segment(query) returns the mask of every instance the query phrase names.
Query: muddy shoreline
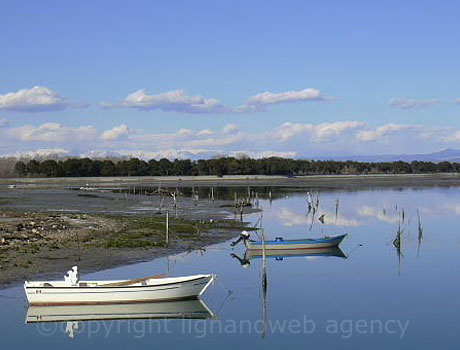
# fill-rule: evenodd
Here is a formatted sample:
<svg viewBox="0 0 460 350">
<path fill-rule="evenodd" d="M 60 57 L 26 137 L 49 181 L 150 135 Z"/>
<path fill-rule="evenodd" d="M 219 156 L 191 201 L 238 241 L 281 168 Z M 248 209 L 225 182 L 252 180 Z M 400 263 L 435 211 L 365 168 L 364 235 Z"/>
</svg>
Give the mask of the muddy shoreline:
<svg viewBox="0 0 460 350">
<path fill-rule="evenodd" d="M 151 260 L 156 258 L 188 251 L 203 249 L 207 246 L 234 238 L 246 225 L 230 201 L 189 198 L 184 196 L 177 196 L 176 201 L 169 194 L 151 195 L 81 190 L 77 191 L 64 188 L 54 189 L 38 186 L 34 189 L 4 188 L 0 189 L 0 289 L 22 282 L 27 279 L 52 278 L 62 278 L 62 273 L 72 266 L 78 265 L 83 274 L 122 265 Z M 165 222 L 166 210 L 169 216 L 169 245 L 165 244 Z M 244 208 L 244 214 L 256 212 L 256 208 Z"/>
</svg>

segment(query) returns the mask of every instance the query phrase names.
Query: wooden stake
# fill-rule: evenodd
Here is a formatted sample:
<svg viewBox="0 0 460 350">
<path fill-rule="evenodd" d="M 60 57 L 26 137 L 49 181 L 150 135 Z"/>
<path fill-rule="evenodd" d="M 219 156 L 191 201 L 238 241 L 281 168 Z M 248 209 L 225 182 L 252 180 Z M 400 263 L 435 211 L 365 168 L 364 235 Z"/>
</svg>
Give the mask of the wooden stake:
<svg viewBox="0 0 460 350">
<path fill-rule="evenodd" d="M 166 246 L 168 246 L 169 242 L 169 211 L 166 211 Z"/>
</svg>

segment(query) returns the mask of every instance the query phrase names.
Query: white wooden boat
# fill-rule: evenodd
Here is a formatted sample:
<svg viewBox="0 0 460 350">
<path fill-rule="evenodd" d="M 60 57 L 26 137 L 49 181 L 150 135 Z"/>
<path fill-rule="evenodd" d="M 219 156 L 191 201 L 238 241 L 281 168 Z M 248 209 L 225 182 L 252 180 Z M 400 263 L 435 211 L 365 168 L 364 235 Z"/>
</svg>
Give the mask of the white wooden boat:
<svg viewBox="0 0 460 350">
<path fill-rule="evenodd" d="M 343 240 L 347 236 L 346 234 L 338 236 L 315 239 L 306 238 L 304 239 L 294 239 L 286 240 L 281 237 L 278 237 L 274 240 L 266 240 L 265 242 L 259 241 L 254 241 L 250 239 L 250 235 L 246 231 L 242 231 L 240 239 L 243 239 L 245 245 L 248 250 L 255 251 L 261 251 L 265 248 L 266 251 L 278 250 L 282 251 L 295 250 L 307 250 L 325 248 L 338 247 Z M 238 241 L 233 244 L 234 246 Z"/>
<path fill-rule="evenodd" d="M 145 303 L 123 304 L 87 305 L 29 306 L 25 323 L 54 322 L 88 321 L 142 319 L 208 319 L 216 317 L 203 301 L 199 300 L 182 300 L 180 301 Z"/>
<path fill-rule="evenodd" d="M 51 281 L 25 282 L 24 287 L 29 305 L 64 305 L 97 304 L 128 303 L 175 300 L 196 299 L 202 295 L 215 279 L 215 275 L 205 274 L 182 277 L 171 277 L 155 276 L 139 279 L 129 280 L 95 281 L 79 281 L 77 267 L 74 266 L 68 273 L 64 281 Z"/>
</svg>

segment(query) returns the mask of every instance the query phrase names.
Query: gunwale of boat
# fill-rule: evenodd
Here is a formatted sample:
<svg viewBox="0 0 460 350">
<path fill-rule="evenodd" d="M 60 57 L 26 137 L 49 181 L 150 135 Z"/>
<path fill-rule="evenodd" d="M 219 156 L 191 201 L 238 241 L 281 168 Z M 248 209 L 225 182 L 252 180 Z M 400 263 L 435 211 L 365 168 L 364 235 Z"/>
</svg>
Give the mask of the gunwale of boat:
<svg viewBox="0 0 460 350">
<path fill-rule="evenodd" d="M 198 275 L 183 277 L 168 277 L 159 279 L 157 278 L 149 278 L 145 279 L 145 282 L 150 281 L 160 282 L 158 283 L 148 283 L 144 284 L 140 282 L 130 285 L 113 285 L 119 283 L 128 282 L 134 280 L 125 280 L 83 281 L 79 281 L 79 284 L 75 286 L 70 285 L 66 285 L 64 281 L 26 281 L 24 285 L 26 289 L 78 289 L 113 289 L 136 288 L 143 288 L 164 286 L 196 281 L 210 277 L 211 275 L 201 274 L 203 275 Z M 165 283 L 165 280 L 170 281 Z"/>
<path fill-rule="evenodd" d="M 332 237 L 327 237 L 315 239 L 316 238 L 308 239 L 304 239 L 270 240 L 266 240 L 265 243 L 266 246 L 274 245 L 293 244 L 291 245 L 298 244 L 321 244 L 334 243 L 337 241 L 341 242 L 348 234 L 341 235 Z M 263 244 L 262 241 L 251 241 L 250 244 L 258 246 Z M 268 246 L 266 249 L 270 249 Z"/>
</svg>

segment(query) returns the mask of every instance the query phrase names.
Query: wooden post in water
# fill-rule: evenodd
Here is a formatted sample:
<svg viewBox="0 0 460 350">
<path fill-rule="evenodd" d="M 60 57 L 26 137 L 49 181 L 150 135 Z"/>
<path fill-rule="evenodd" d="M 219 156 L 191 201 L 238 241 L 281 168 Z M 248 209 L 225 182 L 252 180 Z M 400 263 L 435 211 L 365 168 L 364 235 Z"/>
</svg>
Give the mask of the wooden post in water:
<svg viewBox="0 0 460 350">
<path fill-rule="evenodd" d="M 170 245 L 169 244 L 169 212 L 167 209 L 166 214 L 166 239 L 165 243 L 166 241 L 166 246 Z"/>
<path fill-rule="evenodd" d="M 261 223 L 260 223 L 262 230 L 261 234 L 262 244 L 262 313 L 263 327 L 262 338 L 265 338 L 267 330 L 267 272 L 266 257 L 265 234 L 264 229 L 262 225 L 262 213 L 261 216 Z"/>
</svg>

